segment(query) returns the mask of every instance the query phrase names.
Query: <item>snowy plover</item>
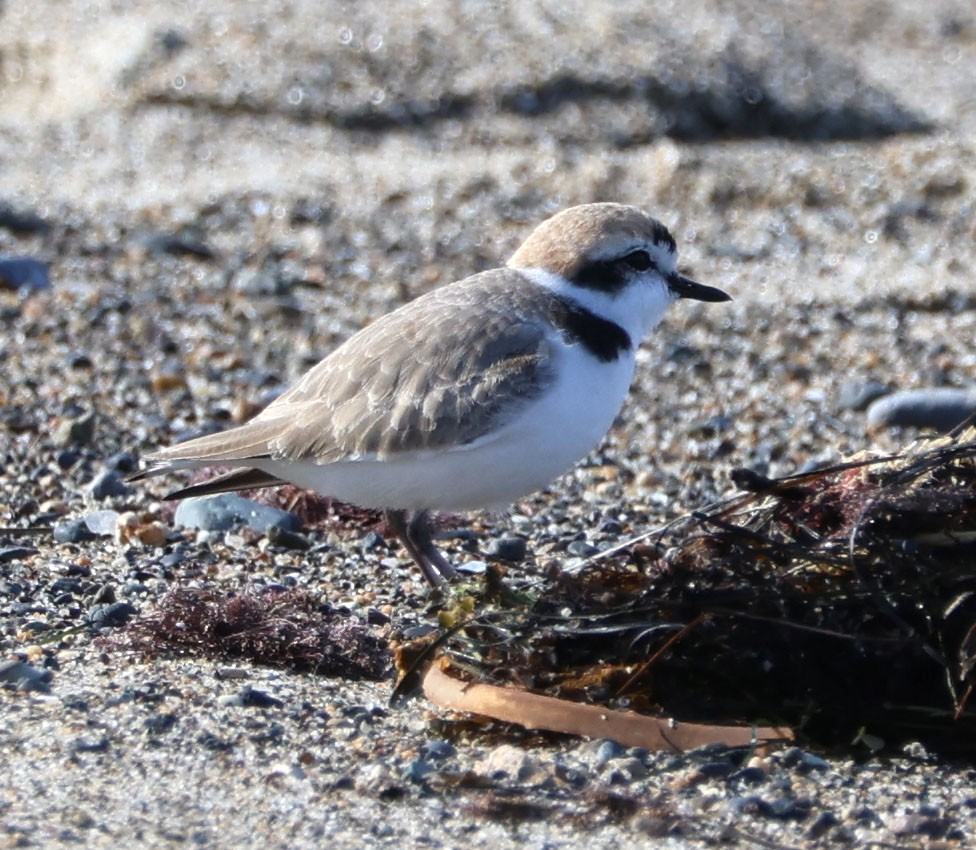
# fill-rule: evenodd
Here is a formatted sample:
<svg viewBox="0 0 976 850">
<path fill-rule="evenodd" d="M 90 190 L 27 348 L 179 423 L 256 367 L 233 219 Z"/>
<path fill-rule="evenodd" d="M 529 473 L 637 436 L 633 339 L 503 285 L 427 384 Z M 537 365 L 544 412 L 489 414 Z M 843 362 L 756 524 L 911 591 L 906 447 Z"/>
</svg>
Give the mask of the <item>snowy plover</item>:
<svg viewBox="0 0 976 850">
<path fill-rule="evenodd" d="M 501 508 L 544 486 L 595 447 L 609 429 L 632 382 L 637 347 L 677 298 L 716 302 L 730 300 L 723 291 L 690 281 L 676 271 L 676 244 L 665 226 L 636 207 L 599 202 L 567 209 L 539 225 L 504 267 L 484 272 L 425 294 L 362 329 L 325 358 L 251 421 L 228 431 L 194 439 L 150 454 L 143 478 L 176 469 L 221 465 L 232 468 L 223 475 L 175 492 L 168 499 L 291 483 L 361 507 L 383 509 L 388 523 L 433 586 L 455 575 L 455 570 L 433 543 L 429 513 Z"/>
</svg>

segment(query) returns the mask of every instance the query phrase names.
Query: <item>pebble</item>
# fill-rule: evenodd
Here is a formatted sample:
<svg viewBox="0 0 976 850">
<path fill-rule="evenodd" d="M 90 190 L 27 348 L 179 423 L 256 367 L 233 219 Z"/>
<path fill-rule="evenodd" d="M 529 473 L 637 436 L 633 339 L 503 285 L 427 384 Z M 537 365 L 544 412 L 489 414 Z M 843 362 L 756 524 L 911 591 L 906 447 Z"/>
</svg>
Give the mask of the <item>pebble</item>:
<svg viewBox="0 0 976 850">
<path fill-rule="evenodd" d="M 283 702 L 264 691 L 253 687 L 248 684 L 235 694 L 222 696 L 218 700 L 219 704 L 227 706 L 267 708 L 281 707 Z"/>
<path fill-rule="evenodd" d="M 84 518 L 76 518 L 55 524 L 52 531 L 53 540 L 57 543 L 62 544 L 69 544 L 79 543 L 94 539 L 96 535 L 91 531 Z"/>
<path fill-rule="evenodd" d="M 879 381 L 871 379 L 871 380 L 850 379 L 842 383 L 838 392 L 837 405 L 844 410 L 863 411 L 874 401 L 889 393 L 890 389 Z"/>
<path fill-rule="evenodd" d="M 433 761 L 441 761 L 446 760 L 455 756 L 457 751 L 453 745 L 446 741 L 432 741 L 424 744 L 421 748 L 421 753 L 426 760 Z"/>
<path fill-rule="evenodd" d="M 621 757 L 627 751 L 624 747 L 616 741 L 610 739 L 606 739 L 599 742 L 595 755 L 594 764 L 598 767 L 602 767 L 610 761 Z"/>
<path fill-rule="evenodd" d="M 39 669 L 28 663 L 16 660 L 0 662 L 0 683 L 11 685 L 17 690 L 28 691 L 47 691 L 53 676 L 52 671 Z"/>
<path fill-rule="evenodd" d="M 976 412 L 976 389 L 955 389 L 945 387 L 899 391 L 881 398 L 871 404 L 867 411 L 867 424 L 870 431 L 886 427 L 905 427 L 932 428 L 942 432 L 949 431 Z"/>
<path fill-rule="evenodd" d="M 931 838 L 942 838 L 948 830 L 949 822 L 944 818 L 917 812 L 897 817 L 888 823 L 888 827 L 893 834 L 900 837 L 904 836 L 921 835 Z"/>
<path fill-rule="evenodd" d="M 116 628 L 124 625 L 139 612 L 134 606 L 127 602 L 122 601 L 108 604 L 93 605 L 89 610 L 89 615 L 92 626 L 99 628 Z"/>
<path fill-rule="evenodd" d="M 49 289 L 51 285 L 47 265 L 39 260 L 29 257 L 0 256 L 0 289 L 15 290 L 23 295 L 42 290 Z"/>
<path fill-rule="evenodd" d="M 485 550 L 485 557 L 489 559 L 497 559 L 515 563 L 520 562 L 524 559 L 527 553 L 527 542 L 524 537 L 512 535 L 491 540 Z"/>
<path fill-rule="evenodd" d="M 586 559 L 598 554 L 599 550 L 597 547 L 583 540 L 573 540 L 567 547 L 567 553 L 575 557 Z"/>
<path fill-rule="evenodd" d="M 9 546 L 5 547 L 0 547 L 0 563 L 9 563 L 22 560 L 32 555 L 37 554 L 39 550 L 31 547 L 17 546 Z"/>
<path fill-rule="evenodd" d="M 404 777 L 408 780 L 417 783 L 421 782 L 431 774 L 435 772 L 435 767 L 423 758 L 410 760 L 404 768 Z"/>
<path fill-rule="evenodd" d="M 6 202 L 0 202 L 0 226 L 13 232 L 22 234 L 45 233 L 51 229 L 50 224 L 38 214 L 30 210 L 15 207 Z"/>
<path fill-rule="evenodd" d="M 83 519 L 85 525 L 90 532 L 97 536 L 113 536 L 118 526 L 120 515 L 117 511 L 111 510 L 101 510 L 87 514 Z"/>
<path fill-rule="evenodd" d="M 125 483 L 120 473 L 112 469 L 106 469 L 99 473 L 87 486 L 87 492 L 96 500 L 102 500 L 113 497 L 127 495 L 132 491 Z"/>
<path fill-rule="evenodd" d="M 286 549 L 293 550 L 306 551 L 311 548 L 311 541 L 305 536 L 293 531 L 288 530 L 277 525 L 270 525 L 267 529 L 267 536 L 268 540 L 272 545 Z"/>
<path fill-rule="evenodd" d="M 96 416 L 94 410 L 79 410 L 71 415 L 63 418 L 55 429 L 53 437 L 56 444 L 64 448 L 90 445 L 94 437 Z"/>
<path fill-rule="evenodd" d="M 176 525 L 208 531 L 225 531 L 244 525 L 265 534 L 270 527 L 276 526 L 287 531 L 297 532 L 302 524 L 295 514 L 264 505 L 232 493 L 215 495 L 183 499 L 177 508 L 174 519 Z"/>
<path fill-rule="evenodd" d="M 476 774 L 490 778 L 498 778 L 504 776 L 517 781 L 523 782 L 539 775 L 541 767 L 539 763 L 520 747 L 508 744 L 503 744 L 490 751 L 474 768 Z"/>
</svg>

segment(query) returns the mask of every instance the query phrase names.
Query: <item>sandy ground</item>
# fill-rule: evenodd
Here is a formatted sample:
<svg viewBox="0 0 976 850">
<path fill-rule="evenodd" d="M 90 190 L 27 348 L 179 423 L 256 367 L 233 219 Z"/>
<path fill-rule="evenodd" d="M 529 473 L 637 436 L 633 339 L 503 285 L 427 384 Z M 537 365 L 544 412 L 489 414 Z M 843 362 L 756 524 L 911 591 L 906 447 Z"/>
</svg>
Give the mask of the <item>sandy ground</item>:
<svg viewBox="0 0 976 850">
<path fill-rule="evenodd" d="M 967 2 L 648 3 L 314 3 L 67 2 L 5 3 L 0 17 L 0 201 L 43 218 L 48 227 L 0 226 L 0 253 L 33 256 L 49 264 L 53 289 L 29 298 L 3 291 L 0 396 L 7 428 L 0 526 L 34 522 L 44 511 L 81 516 L 94 509 L 83 488 L 100 463 L 119 451 L 138 452 L 214 419 L 239 417 L 357 327 L 420 291 L 500 263 L 535 223 L 569 204 L 605 199 L 637 204 L 657 214 L 678 238 L 682 267 L 737 299 L 727 310 L 682 310 L 649 346 L 632 400 L 599 457 L 517 511 L 535 518 L 539 545 L 579 502 L 595 513 L 626 501 L 632 526 L 666 518 L 726 492 L 725 467 L 752 462 L 782 473 L 817 458 L 901 444 L 906 434 L 865 434 L 863 414 L 837 404 L 843 382 L 877 380 L 891 387 L 973 384 L 976 14 Z M 220 701 L 241 691 L 208 661 L 144 661 L 106 650 L 83 632 L 33 655 L 57 666 L 48 693 L 0 695 L 8 766 L 0 783 L 0 846 L 417 846 L 578 846 L 579 834 L 596 847 L 643 840 L 684 847 L 716 841 L 802 846 L 880 841 L 963 846 L 975 833 L 966 766 L 869 759 L 857 748 L 801 775 L 794 757 L 768 757 L 764 775 L 815 801 L 799 815 L 779 818 L 749 809 L 740 790 L 713 778 L 682 784 L 712 757 L 649 761 L 653 775 L 618 781 L 659 808 L 613 820 L 591 792 L 611 779 L 591 751 L 566 741 L 532 750 L 550 781 L 564 761 L 586 777 L 581 786 L 530 782 L 443 795 L 408 774 L 428 743 L 446 736 L 425 705 L 386 709 L 390 686 L 246 668 L 246 680 L 281 703 L 258 710 Z M 59 576 L 112 585 L 145 612 L 172 581 L 154 574 L 161 556 L 108 541 L 72 548 L 34 540 L 37 552 L 0 564 L 7 587 L 4 653 L 29 653 L 31 618 L 63 628 L 71 602 L 13 605 Z M 378 574 L 349 540 L 346 553 L 301 578 L 356 614 L 391 606 L 399 618 L 424 618 L 408 569 Z M 175 567 L 180 579 L 232 587 L 256 578 L 302 572 L 299 556 L 269 556 L 255 569 L 249 540 L 196 547 Z M 100 412 L 97 438 L 76 469 L 59 470 L 56 429 L 72 404 L 93 403 Z M 724 458 L 694 428 L 721 414 L 731 421 L 734 458 Z M 447 762 L 463 774 L 506 742 L 462 741 Z M 531 788 L 552 807 L 517 817 L 487 803 Z M 612 462 L 621 470 L 619 486 L 592 471 Z M 166 520 L 144 492 L 125 497 Z M 662 809 L 684 818 L 684 829 L 671 829 Z M 159 236 L 176 234 L 184 247 L 160 247 Z M 577 804 L 590 819 L 565 816 Z"/>
</svg>

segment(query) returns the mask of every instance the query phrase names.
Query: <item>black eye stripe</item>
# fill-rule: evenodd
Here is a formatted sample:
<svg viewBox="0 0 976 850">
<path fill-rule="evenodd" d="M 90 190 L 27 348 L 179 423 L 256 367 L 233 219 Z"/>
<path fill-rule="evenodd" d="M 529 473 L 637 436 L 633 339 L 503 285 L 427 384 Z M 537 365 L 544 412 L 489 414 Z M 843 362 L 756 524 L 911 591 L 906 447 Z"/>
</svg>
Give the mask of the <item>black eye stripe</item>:
<svg viewBox="0 0 976 850">
<path fill-rule="evenodd" d="M 640 249 L 613 260 L 591 261 L 581 266 L 572 277 L 573 283 L 584 288 L 602 291 L 613 294 L 624 288 L 630 280 L 634 271 L 642 272 L 653 268 L 657 268 L 657 264 L 648 250 Z"/>
</svg>

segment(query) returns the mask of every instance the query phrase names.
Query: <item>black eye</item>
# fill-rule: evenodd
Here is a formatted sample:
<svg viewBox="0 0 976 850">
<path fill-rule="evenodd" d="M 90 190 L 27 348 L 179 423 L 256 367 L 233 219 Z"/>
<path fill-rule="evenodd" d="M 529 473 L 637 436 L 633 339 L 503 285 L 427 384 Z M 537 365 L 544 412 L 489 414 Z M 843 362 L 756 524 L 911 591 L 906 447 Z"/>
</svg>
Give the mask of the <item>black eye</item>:
<svg viewBox="0 0 976 850">
<path fill-rule="evenodd" d="M 647 251 L 639 250 L 631 253 L 622 258 L 622 262 L 637 271 L 645 271 L 652 267 L 653 263 Z"/>
</svg>

